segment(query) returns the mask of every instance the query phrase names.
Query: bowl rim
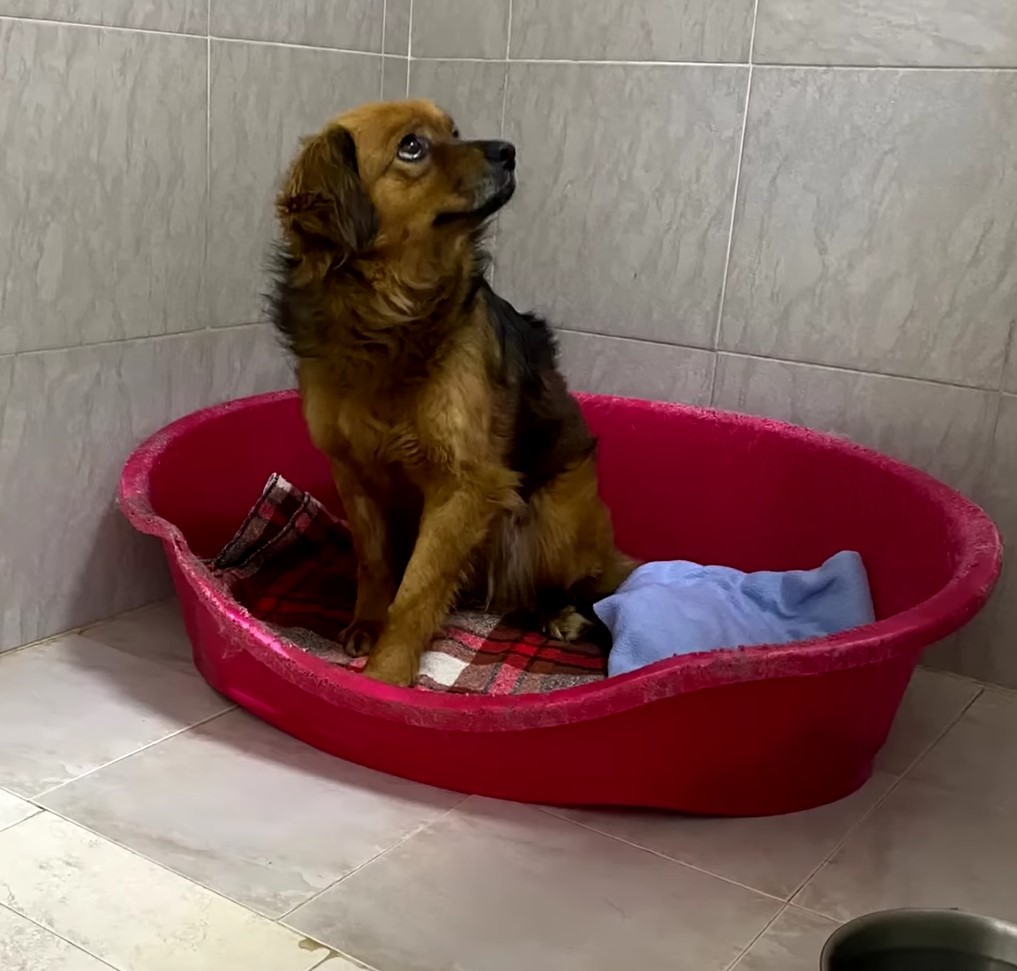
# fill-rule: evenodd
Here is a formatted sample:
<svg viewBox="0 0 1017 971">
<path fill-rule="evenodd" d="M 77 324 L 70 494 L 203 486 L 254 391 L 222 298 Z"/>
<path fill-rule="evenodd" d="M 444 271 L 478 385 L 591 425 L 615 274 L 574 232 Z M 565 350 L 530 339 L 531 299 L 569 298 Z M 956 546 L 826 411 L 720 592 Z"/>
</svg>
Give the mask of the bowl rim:
<svg viewBox="0 0 1017 971">
<path fill-rule="evenodd" d="M 948 948 L 933 941 L 927 946 L 992 958 L 1017 966 L 1017 925 L 1002 919 L 954 908 L 938 908 L 906 907 L 876 911 L 859 916 L 841 925 L 827 938 L 820 955 L 820 971 L 833 971 L 834 953 L 861 934 L 887 926 L 922 928 L 934 925 L 948 936 L 958 932 L 962 939 L 966 933 L 978 932 L 994 935 L 997 940 L 1008 943 L 1009 947 L 989 953 L 962 948 L 960 939 L 956 948 Z M 889 947 L 881 950 L 888 951 L 897 949 Z M 876 954 L 881 949 L 873 949 Z"/>
</svg>

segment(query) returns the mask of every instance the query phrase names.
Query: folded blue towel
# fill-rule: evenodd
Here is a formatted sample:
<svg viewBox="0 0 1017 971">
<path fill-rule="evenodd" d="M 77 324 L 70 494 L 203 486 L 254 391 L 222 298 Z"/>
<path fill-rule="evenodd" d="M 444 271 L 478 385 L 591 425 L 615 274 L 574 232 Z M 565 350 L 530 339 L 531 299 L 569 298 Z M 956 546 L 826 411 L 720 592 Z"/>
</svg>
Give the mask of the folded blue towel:
<svg viewBox="0 0 1017 971">
<path fill-rule="evenodd" d="M 703 566 L 685 561 L 652 562 L 637 568 L 615 593 L 594 605 L 596 614 L 612 633 L 613 643 L 608 662 L 608 675 L 623 674 L 668 657 L 725 648 L 783 643 L 828 635 L 873 622 L 874 615 L 866 571 L 858 553 L 846 550 L 831 557 L 817 570 L 747 573 L 723 566 Z"/>
</svg>

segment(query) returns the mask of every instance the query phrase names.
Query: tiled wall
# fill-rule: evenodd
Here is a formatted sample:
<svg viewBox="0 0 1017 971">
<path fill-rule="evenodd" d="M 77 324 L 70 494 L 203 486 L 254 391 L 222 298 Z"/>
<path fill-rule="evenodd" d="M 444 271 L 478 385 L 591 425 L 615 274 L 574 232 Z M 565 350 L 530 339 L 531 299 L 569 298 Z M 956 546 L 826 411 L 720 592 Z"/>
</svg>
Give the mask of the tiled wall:
<svg viewBox="0 0 1017 971">
<path fill-rule="evenodd" d="M 466 134 L 507 136 L 519 144 L 521 189 L 496 226 L 496 285 L 523 307 L 536 306 L 561 326 L 566 367 L 577 387 L 703 403 L 774 415 L 851 436 L 923 466 L 986 503 L 1011 538 L 1017 536 L 1017 354 L 1006 364 L 1017 306 L 1017 6 L 1005 0 L 542 0 L 0 0 L 0 51 L 0 205 L 3 299 L 0 320 L 0 619 L 2 648 L 150 599 L 166 588 L 153 548 L 131 534 L 110 503 L 118 465 L 134 440 L 170 417 L 210 400 L 288 382 L 286 365 L 259 319 L 272 187 L 298 136 L 347 106 L 379 96 L 431 95 L 451 111 Z M 935 650 L 933 662 L 1017 686 L 1017 569 L 990 610 L 959 640 Z"/>
<path fill-rule="evenodd" d="M 520 146 L 520 191 L 498 226 L 496 284 L 518 303 L 545 311 L 561 328 L 565 363 L 574 387 L 707 404 L 784 418 L 851 437 L 920 465 L 987 504 L 1011 541 L 1017 540 L 1017 352 L 1006 362 L 1017 310 L 1017 4 L 1012 0 L 617 0 L 413 0 L 409 89 L 448 105 L 465 131 L 502 133 Z M 1017 687 L 1017 571 L 1013 569 L 989 610 L 959 638 L 930 651 L 929 662 Z"/>
</svg>

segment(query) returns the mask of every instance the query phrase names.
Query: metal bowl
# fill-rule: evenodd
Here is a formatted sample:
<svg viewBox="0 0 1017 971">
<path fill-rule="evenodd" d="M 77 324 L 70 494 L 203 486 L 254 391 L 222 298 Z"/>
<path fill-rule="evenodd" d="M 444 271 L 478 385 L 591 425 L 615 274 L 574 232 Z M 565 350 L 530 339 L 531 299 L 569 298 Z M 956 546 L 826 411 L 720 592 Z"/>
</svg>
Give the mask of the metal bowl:
<svg viewBox="0 0 1017 971">
<path fill-rule="evenodd" d="M 930 910 L 908 909 L 878 912 L 858 918 L 840 927 L 827 941 L 821 956 L 821 971 L 1017 971 L 1017 926 L 992 918 L 950 910 Z"/>
</svg>

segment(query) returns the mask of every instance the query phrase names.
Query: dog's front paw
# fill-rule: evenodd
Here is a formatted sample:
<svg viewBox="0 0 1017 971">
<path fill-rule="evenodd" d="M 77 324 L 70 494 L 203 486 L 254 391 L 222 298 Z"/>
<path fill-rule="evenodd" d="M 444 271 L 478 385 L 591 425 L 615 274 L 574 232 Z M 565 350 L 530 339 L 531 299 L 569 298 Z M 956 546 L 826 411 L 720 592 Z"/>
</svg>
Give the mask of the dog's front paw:
<svg viewBox="0 0 1017 971">
<path fill-rule="evenodd" d="M 363 620 L 354 620 L 339 636 L 338 641 L 343 648 L 346 654 L 352 657 L 363 657 L 369 655 L 380 636 L 382 627 L 382 622 Z"/>
<path fill-rule="evenodd" d="M 363 670 L 364 674 L 376 680 L 396 686 L 411 687 L 417 675 L 419 661 L 415 651 L 387 648 L 380 644 L 377 649 L 371 654 Z"/>
</svg>

